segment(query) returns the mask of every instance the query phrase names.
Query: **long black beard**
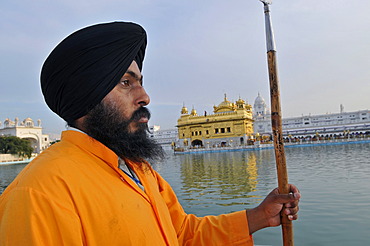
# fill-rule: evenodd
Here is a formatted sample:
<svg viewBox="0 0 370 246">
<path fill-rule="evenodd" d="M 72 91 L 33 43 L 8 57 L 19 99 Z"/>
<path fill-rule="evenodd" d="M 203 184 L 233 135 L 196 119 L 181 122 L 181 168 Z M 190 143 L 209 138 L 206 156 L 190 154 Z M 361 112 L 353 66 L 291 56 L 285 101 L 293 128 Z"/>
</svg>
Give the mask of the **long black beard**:
<svg viewBox="0 0 370 246">
<path fill-rule="evenodd" d="M 165 156 L 164 151 L 160 145 L 152 139 L 149 138 L 147 133 L 149 132 L 148 125 L 145 123 L 138 123 L 138 128 L 134 131 L 130 133 L 129 126 L 130 122 L 138 121 L 142 116 L 150 118 L 150 113 L 148 109 L 144 107 L 140 107 L 137 111 L 135 111 L 130 119 L 127 119 L 121 115 L 118 109 L 113 105 L 107 104 L 102 101 L 90 111 L 85 120 L 84 125 L 87 134 L 99 141 L 116 153 L 119 157 L 131 160 L 137 163 L 147 159 L 148 160 L 161 160 Z"/>
</svg>

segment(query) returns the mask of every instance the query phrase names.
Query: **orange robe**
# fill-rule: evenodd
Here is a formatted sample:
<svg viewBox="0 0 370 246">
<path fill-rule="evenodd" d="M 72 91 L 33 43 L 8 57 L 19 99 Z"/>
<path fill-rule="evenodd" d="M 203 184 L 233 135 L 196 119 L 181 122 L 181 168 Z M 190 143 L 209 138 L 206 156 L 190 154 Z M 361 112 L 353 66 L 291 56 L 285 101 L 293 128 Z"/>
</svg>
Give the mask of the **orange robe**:
<svg viewBox="0 0 370 246">
<path fill-rule="evenodd" d="M 101 143 L 82 133 L 75 131 L 64 131 L 60 142 L 51 146 L 26 166 L 0 197 L 0 246 L 37 245 L 60 246 L 87 245 L 92 246 L 153 245 L 157 246 L 164 245 L 253 245 L 253 241 L 250 235 L 245 211 L 216 216 L 197 217 L 193 215 L 185 213 L 171 187 L 161 176 L 148 165 L 144 169 L 128 163 L 133 168 L 145 188 L 145 192 L 138 187 L 133 181 L 118 168 L 118 159 L 117 155 Z"/>
</svg>

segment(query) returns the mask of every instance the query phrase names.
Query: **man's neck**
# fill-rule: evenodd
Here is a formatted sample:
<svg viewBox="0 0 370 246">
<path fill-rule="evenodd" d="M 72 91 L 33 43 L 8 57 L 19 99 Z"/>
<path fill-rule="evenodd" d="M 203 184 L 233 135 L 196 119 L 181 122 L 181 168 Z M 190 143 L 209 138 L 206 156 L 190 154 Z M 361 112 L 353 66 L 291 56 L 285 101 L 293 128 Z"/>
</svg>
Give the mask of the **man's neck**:
<svg viewBox="0 0 370 246">
<path fill-rule="evenodd" d="M 81 130 L 77 128 L 70 126 L 65 127 L 68 129 L 66 130 L 71 130 L 80 132 L 85 134 L 88 135 L 88 134 Z"/>
</svg>

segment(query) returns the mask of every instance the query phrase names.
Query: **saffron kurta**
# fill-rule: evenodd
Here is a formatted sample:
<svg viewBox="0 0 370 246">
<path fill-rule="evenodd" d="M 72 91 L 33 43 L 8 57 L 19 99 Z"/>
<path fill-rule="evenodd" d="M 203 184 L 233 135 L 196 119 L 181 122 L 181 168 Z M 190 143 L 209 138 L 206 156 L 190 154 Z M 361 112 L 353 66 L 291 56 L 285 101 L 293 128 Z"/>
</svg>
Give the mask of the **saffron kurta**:
<svg viewBox="0 0 370 246">
<path fill-rule="evenodd" d="M 133 168 L 145 188 L 145 192 L 138 187 L 133 181 L 118 168 L 118 158 L 116 154 L 99 142 L 82 133 L 75 131 L 64 131 L 60 142 L 51 146 L 26 166 L 0 197 L 0 246 L 10 245 L 14 246 L 23 245 L 69 245 L 110 246 L 121 245 L 172 245 L 253 245 L 252 238 L 249 234 L 246 212 L 242 211 L 224 215 L 199 217 L 185 213 L 168 183 L 155 171 L 148 165 L 144 168 L 139 168 L 135 165 L 127 163 Z"/>
</svg>

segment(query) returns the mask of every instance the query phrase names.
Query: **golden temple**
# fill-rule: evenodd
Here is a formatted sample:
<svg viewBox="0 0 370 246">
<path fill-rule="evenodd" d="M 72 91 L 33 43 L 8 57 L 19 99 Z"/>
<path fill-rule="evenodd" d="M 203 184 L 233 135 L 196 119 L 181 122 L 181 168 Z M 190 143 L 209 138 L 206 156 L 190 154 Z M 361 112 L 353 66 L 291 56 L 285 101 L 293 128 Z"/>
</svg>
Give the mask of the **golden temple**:
<svg viewBox="0 0 370 246">
<path fill-rule="evenodd" d="M 213 114 L 208 115 L 205 111 L 204 115 L 198 115 L 194 107 L 189 114 L 188 110 L 184 105 L 181 111 L 181 115 L 177 122 L 179 142 L 180 142 L 180 147 L 192 146 L 193 147 L 216 147 L 238 145 L 244 145 L 248 140 L 252 138 L 253 130 L 253 123 L 252 106 L 240 98 L 235 103 L 229 102 L 225 93 L 224 101 L 217 106 L 214 106 Z"/>
</svg>

